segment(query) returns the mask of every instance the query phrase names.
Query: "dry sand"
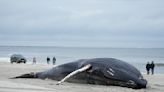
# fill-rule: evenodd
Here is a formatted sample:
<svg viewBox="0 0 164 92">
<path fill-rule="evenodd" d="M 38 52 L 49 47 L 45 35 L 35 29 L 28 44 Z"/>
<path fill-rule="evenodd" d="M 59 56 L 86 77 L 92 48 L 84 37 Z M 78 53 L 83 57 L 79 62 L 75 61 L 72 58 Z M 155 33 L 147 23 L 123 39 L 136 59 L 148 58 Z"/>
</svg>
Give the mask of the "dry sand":
<svg viewBox="0 0 164 92">
<path fill-rule="evenodd" d="M 15 64 L 5 63 L 2 61 L 0 61 L 0 92 L 164 92 L 164 76 L 163 74 L 153 75 L 144 75 L 144 78 L 148 80 L 148 85 L 146 89 L 141 89 L 137 90 L 129 88 L 114 86 L 108 86 L 96 85 L 84 84 L 70 83 L 66 82 L 62 84 L 64 85 L 56 85 L 57 81 L 46 79 L 48 80 L 34 79 L 9 79 L 9 78 L 26 73 L 33 72 L 41 71 L 55 67 L 52 65 L 45 65 L 37 64 L 39 65 L 23 64 Z"/>
</svg>

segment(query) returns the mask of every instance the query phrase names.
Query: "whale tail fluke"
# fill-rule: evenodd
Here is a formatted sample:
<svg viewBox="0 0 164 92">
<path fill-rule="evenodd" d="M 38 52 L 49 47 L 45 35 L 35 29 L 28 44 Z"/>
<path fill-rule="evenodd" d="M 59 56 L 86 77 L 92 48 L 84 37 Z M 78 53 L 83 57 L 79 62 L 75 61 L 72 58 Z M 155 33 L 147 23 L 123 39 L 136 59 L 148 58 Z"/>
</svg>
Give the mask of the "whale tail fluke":
<svg viewBox="0 0 164 92">
<path fill-rule="evenodd" d="M 32 72 L 33 73 L 29 73 L 18 76 L 10 78 L 11 79 L 24 78 L 38 78 L 36 74 Z"/>
</svg>

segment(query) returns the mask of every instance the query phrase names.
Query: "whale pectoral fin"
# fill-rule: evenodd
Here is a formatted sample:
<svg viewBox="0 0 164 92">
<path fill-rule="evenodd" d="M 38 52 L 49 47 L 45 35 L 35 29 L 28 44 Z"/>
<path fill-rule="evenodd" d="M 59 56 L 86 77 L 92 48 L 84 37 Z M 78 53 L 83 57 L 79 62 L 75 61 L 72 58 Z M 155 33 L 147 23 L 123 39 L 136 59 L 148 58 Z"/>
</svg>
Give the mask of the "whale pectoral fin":
<svg viewBox="0 0 164 92">
<path fill-rule="evenodd" d="M 69 78 L 77 74 L 78 73 L 88 70 L 91 66 L 89 63 L 88 65 L 86 65 L 83 67 L 74 71 L 69 74 L 56 84 L 57 85 L 59 85 L 65 81 Z"/>
</svg>

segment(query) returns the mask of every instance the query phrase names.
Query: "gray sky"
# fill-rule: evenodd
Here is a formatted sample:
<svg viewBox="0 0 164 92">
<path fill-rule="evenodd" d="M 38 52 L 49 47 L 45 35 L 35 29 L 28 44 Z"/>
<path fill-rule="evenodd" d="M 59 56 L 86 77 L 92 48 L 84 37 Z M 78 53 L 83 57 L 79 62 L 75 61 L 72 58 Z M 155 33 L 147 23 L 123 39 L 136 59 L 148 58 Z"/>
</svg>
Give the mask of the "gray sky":
<svg viewBox="0 0 164 92">
<path fill-rule="evenodd" d="M 164 0 L 0 0 L 0 45 L 20 45 L 49 46 L 74 46 L 97 47 L 126 47 L 147 48 L 160 47 L 164 48 Z"/>
</svg>

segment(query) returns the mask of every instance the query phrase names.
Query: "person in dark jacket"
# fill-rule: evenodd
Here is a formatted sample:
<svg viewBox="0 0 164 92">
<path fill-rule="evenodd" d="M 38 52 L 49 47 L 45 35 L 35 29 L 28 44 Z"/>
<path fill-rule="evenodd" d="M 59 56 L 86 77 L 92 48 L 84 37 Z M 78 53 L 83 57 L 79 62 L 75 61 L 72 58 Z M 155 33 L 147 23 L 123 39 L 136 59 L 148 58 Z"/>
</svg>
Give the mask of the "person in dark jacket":
<svg viewBox="0 0 164 92">
<path fill-rule="evenodd" d="M 55 55 L 53 58 L 53 65 L 55 65 L 56 61 Z"/>
<path fill-rule="evenodd" d="M 51 63 L 50 62 L 50 58 L 48 56 L 47 58 L 47 64 Z"/>
<path fill-rule="evenodd" d="M 150 64 L 149 61 L 146 65 L 147 75 L 149 75 L 150 68 Z"/>
<path fill-rule="evenodd" d="M 152 63 L 150 65 L 152 76 L 154 73 L 154 69 L 155 65 L 153 60 Z"/>
</svg>

